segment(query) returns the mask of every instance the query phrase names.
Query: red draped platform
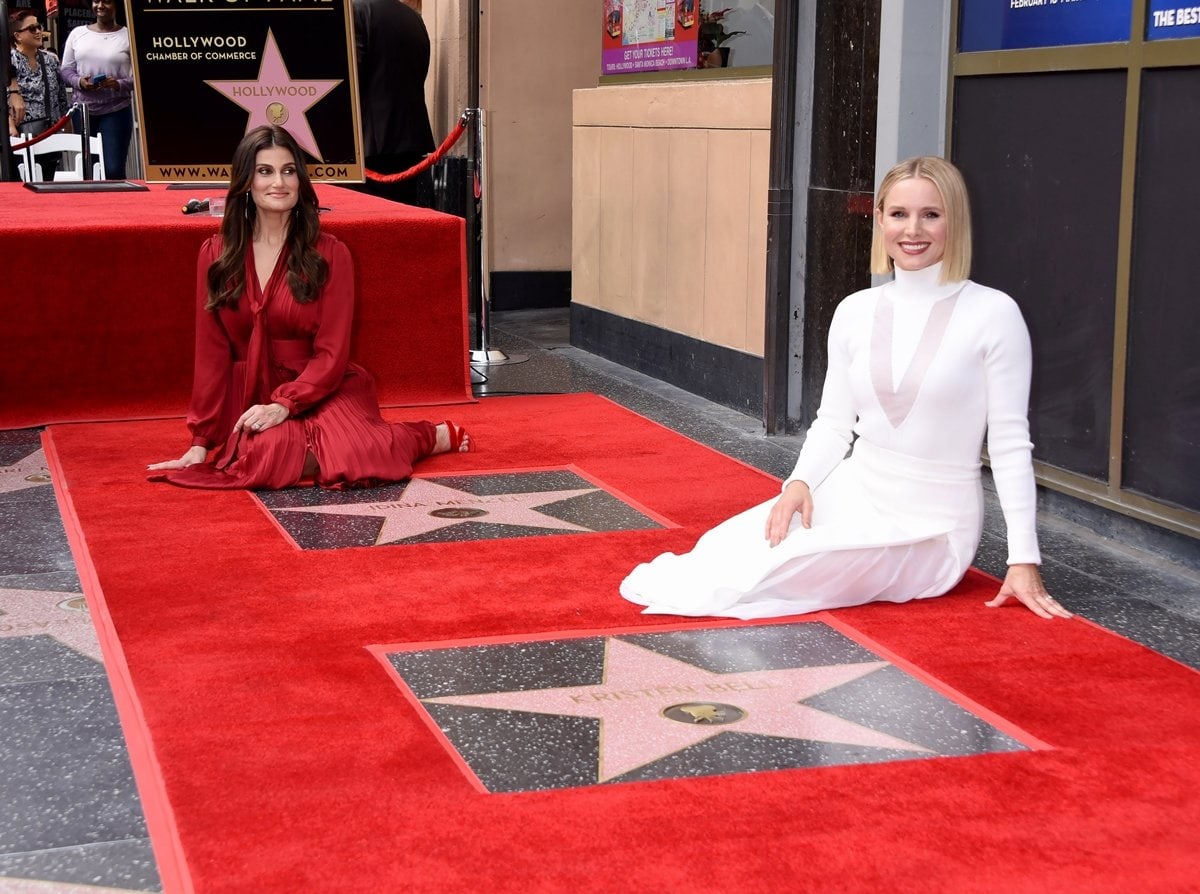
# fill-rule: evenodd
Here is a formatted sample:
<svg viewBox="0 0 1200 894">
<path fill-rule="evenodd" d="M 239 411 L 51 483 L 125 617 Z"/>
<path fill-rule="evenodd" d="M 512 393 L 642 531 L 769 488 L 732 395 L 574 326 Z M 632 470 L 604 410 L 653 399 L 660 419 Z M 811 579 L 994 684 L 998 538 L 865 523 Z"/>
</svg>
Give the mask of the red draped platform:
<svg viewBox="0 0 1200 894">
<path fill-rule="evenodd" d="M 186 412 L 191 378 L 196 259 L 200 244 L 218 229 L 218 218 L 180 213 L 186 199 L 209 194 L 202 186 L 193 192 L 153 185 L 148 192 L 39 194 L 14 183 L 0 183 L 0 272 L 5 310 L 0 332 L 0 430 L 59 422 L 181 416 Z M 347 244 L 355 261 L 358 299 L 353 357 L 376 376 L 383 405 L 445 404 L 471 401 L 463 223 L 458 217 L 396 204 L 339 187 L 317 184 L 324 228 Z"/>
</svg>

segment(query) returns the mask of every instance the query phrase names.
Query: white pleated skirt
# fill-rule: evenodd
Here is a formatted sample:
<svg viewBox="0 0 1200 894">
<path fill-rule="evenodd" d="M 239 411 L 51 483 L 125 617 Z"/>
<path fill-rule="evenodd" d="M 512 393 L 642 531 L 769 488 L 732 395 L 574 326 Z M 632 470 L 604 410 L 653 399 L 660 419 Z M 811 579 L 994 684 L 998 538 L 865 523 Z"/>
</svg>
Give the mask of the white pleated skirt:
<svg viewBox="0 0 1200 894">
<path fill-rule="evenodd" d="M 813 493 L 814 509 L 811 529 L 802 528 L 797 514 L 783 543 L 771 548 L 764 534 L 773 499 L 747 510 L 704 534 L 689 554 L 666 553 L 634 569 L 620 585 L 621 596 L 645 607 L 644 613 L 753 619 L 804 613 L 879 601 L 899 602 L 941 595 L 958 584 L 974 557 L 982 530 L 983 503 L 979 463 L 955 464 L 905 456 L 872 445 L 859 438 L 851 453 Z"/>
</svg>

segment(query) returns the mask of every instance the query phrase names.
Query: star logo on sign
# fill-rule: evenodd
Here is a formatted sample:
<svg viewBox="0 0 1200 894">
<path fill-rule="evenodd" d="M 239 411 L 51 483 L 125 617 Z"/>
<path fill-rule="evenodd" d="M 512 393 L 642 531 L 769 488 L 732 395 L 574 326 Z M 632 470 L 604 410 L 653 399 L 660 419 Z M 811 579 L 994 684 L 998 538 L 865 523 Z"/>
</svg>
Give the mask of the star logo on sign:
<svg viewBox="0 0 1200 894">
<path fill-rule="evenodd" d="M 77 651 L 98 662 L 102 662 L 97 636 L 82 594 L 53 591 L 21 590 L 0 588 L 0 638 L 45 635 L 52 636 L 64 645 Z"/>
<path fill-rule="evenodd" d="M 306 116 L 306 112 L 340 84 L 342 80 L 295 80 L 291 78 L 273 34 L 269 28 L 257 80 L 205 80 L 207 84 L 220 92 L 249 113 L 246 132 L 260 125 L 281 125 L 290 121 L 289 131 L 303 149 L 319 161 L 324 161 Z"/>
<path fill-rule="evenodd" d="M 44 452 L 39 448 L 13 465 L 7 466 L 0 466 L 0 493 L 9 493 L 33 487 L 49 484 L 51 479 L 46 463 Z"/>
<path fill-rule="evenodd" d="M 538 511 L 537 507 L 596 492 L 598 487 L 524 493 L 479 495 L 415 477 L 406 486 L 403 492 L 397 499 L 373 503 L 357 503 L 281 508 L 273 508 L 272 512 L 297 512 L 330 515 L 379 517 L 385 519 L 374 545 L 384 545 L 442 529 L 473 522 L 530 527 L 566 532 L 591 532 L 591 529 L 559 519 Z"/>
<path fill-rule="evenodd" d="M 887 666 L 887 662 L 877 661 L 719 674 L 612 637 L 605 641 L 604 675 L 600 684 L 428 698 L 425 703 L 592 718 L 601 722 L 598 782 L 607 781 L 726 732 L 734 732 L 932 754 L 929 749 L 805 705 L 801 702 Z M 679 709 L 690 722 L 680 722 Z"/>
</svg>

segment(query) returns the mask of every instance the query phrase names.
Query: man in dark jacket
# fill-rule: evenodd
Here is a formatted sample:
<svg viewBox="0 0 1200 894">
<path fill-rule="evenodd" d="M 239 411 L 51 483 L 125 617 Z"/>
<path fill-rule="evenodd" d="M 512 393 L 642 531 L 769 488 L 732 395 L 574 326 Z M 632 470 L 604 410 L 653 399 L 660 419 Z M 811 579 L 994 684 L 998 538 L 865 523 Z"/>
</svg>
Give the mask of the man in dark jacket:
<svg viewBox="0 0 1200 894">
<path fill-rule="evenodd" d="M 435 148 L 425 97 L 424 86 L 430 63 L 430 41 L 421 14 L 400 0 L 353 0 L 359 85 L 366 168 L 384 174 L 404 171 L 420 161 Z M 425 207 L 433 206 L 433 184 L 431 172 L 426 171 L 415 177 L 391 184 L 366 181 L 364 191 L 400 202 Z"/>
</svg>

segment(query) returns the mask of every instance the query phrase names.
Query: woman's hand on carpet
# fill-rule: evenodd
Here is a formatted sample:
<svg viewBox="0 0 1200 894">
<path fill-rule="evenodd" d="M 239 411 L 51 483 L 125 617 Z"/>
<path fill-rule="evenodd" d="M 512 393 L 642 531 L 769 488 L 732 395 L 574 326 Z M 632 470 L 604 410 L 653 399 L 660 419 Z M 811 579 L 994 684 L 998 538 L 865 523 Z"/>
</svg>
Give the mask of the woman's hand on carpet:
<svg viewBox="0 0 1200 894">
<path fill-rule="evenodd" d="M 287 408 L 277 402 L 265 405 L 255 405 L 246 410 L 238 420 L 234 427 L 235 431 L 248 430 L 255 433 L 259 433 L 280 424 L 287 419 L 290 414 Z"/>
<path fill-rule="evenodd" d="M 813 501 L 809 487 L 805 482 L 797 480 L 789 483 L 770 511 L 766 526 L 765 535 L 772 548 L 778 546 L 787 535 L 794 515 L 800 513 L 801 523 L 804 528 L 810 528 L 813 509 Z"/>
<path fill-rule="evenodd" d="M 996 597 L 984 604 L 990 607 L 999 607 L 1011 598 L 1015 598 L 1040 617 L 1048 619 L 1055 617 L 1069 618 L 1073 615 L 1050 596 L 1044 585 L 1037 564 L 1014 564 L 1009 566 L 1005 579 Z"/>
<path fill-rule="evenodd" d="M 205 462 L 207 458 L 208 450 L 201 446 L 193 446 L 179 459 L 147 465 L 147 470 L 153 471 L 179 469 L 185 468 L 192 465 Z"/>
</svg>

